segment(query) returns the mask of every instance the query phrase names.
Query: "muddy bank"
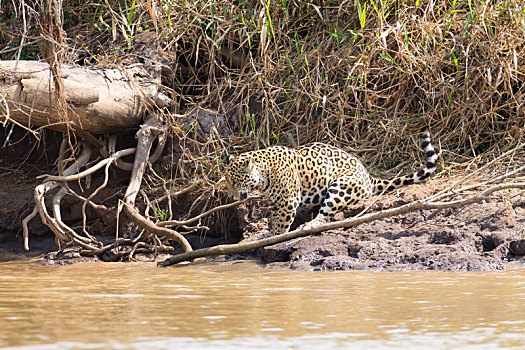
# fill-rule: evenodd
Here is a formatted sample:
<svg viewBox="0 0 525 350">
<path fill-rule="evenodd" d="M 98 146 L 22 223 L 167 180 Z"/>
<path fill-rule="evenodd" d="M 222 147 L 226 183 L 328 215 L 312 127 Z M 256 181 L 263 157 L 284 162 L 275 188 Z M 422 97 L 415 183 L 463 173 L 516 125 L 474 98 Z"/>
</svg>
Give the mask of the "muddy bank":
<svg viewBox="0 0 525 350">
<path fill-rule="evenodd" d="M 503 270 L 511 260 L 525 262 L 525 193 L 516 191 L 505 198 L 496 198 L 492 200 L 463 207 L 438 210 L 419 210 L 402 215 L 372 222 L 345 230 L 330 231 L 250 251 L 241 255 L 213 257 L 207 261 L 219 261 L 256 258 L 268 268 L 286 268 L 302 270 L 367 270 L 386 271 L 409 270 L 474 271 Z M 67 264 L 85 261 L 101 261 L 96 257 L 82 257 L 78 247 L 71 247 L 56 253 L 54 243 L 49 233 L 34 236 L 32 242 L 36 249 L 23 254 L 20 236 L 15 237 L 11 231 L 0 234 L 2 244 L 0 252 L 6 261 L 46 253 L 37 260 L 44 265 Z M 261 217 L 269 214 L 264 205 L 242 208 L 238 212 L 245 236 L 244 240 L 251 240 L 268 230 L 267 219 Z M 375 211 L 405 204 L 425 197 L 431 193 L 431 189 L 420 186 L 411 186 L 398 193 L 385 196 L 372 205 L 370 210 Z M 225 243 L 223 238 L 194 236 L 188 237 L 194 249 Z M 140 261 L 152 261 L 154 254 L 140 254 L 133 258 Z M 170 257 L 165 252 L 156 256 L 158 262 Z M 361 207 L 351 212 L 346 212 L 345 216 L 354 215 L 365 207 Z M 174 242 L 174 253 L 181 253 Z"/>
<path fill-rule="evenodd" d="M 212 261 L 256 257 L 269 267 L 276 267 L 306 270 L 350 270 L 355 269 L 390 270 L 423 269 L 451 271 L 480 271 L 504 269 L 508 261 L 524 261 L 525 249 L 525 191 L 499 191 L 490 201 L 452 209 L 417 211 L 344 230 L 331 231 L 271 246 L 236 256 L 211 258 Z M 40 261 L 46 264 L 64 264 L 97 259 L 81 257 L 76 246 L 57 253 L 53 235 L 38 218 L 30 221 L 30 252 L 24 252 L 21 234 L 21 221 L 32 209 L 34 187 L 38 183 L 36 175 L 53 170 L 45 167 L 43 153 L 36 153 L 39 158 L 15 169 L 3 172 L 0 177 L 0 260 L 12 260 L 46 254 Z M 343 214 L 347 216 L 355 215 L 367 205 L 371 204 L 370 212 L 398 206 L 426 197 L 446 187 L 458 178 L 450 175 L 443 177 L 435 176 L 427 184 L 409 186 L 377 199 L 373 198 L 361 207 Z M 228 221 L 232 231 L 244 231 L 244 239 L 253 239 L 268 229 L 265 217 L 269 216 L 269 209 L 264 202 L 256 202 L 252 207 L 239 209 L 232 215 L 240 219 Z M 216 235 L 199 233 L 188 238 L 194 249 L 239 241 L 239 236 L 230 236 L 226 242 L 220 231 Z M 114 224 L 95 216 L 92 226 L 93 234 L 106 235 L 108 240 L 114 239 Z M 81 219 L 79 203 L 72 200 L 63 218 L 73 225 L 78 225 Z M 18 152 L 3 152 L 0 165 L 13 164 Z M 116 177 L 107 198 L 118 192 L 122 185 Z M 153 254 L 146 254 L 135 258 L 147 260 L 154 258 Z M 169 256 L 165 253 L 156 257 L 158 262 Z M 304 214 L 301 221 L 308 220 L 308 214 Z M 174 253 L 180 252 L 174 243 Z"/>
<path fill-rule="evenodd" d="M 304 270 L 423 270 L 462 271 L 483 271 L 504 269 L 509 261 L 523 260 L 525 253 L 525 193 L 514 190 L 505 198 L 500 198 L 464 207 L 439 210 L 419 210 L 403 215 L 376 221 L 345 230 L 331 231 L 259 249 L 254 253 L 265 264 L 270 267 L 285 267 Z M 371 210 L 375 211 L 405 204 L 417 199 L 421 199 L 432 193 L 434 188 L 440 188 L 443 184 L 443 180 L 438 180 L 430 186 L 412 186 L 385 196 L 372 205 Z M 260 223 L 248 224 L 245 230 L 246 239 L 251 240 L 255 233 L 263 231 L 268 228 Z M 351 216 L 365 207 L 345 214 Z"/>
</svg>

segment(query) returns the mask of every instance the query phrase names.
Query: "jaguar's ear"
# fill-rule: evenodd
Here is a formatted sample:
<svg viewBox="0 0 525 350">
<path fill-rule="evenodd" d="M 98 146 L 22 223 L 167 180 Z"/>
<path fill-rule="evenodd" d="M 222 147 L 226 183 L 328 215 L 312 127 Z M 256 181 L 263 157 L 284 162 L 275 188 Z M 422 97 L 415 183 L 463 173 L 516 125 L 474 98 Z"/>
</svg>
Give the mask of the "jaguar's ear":
<svg viewBox="0 0 525 350">
<path fill-rule="evenodd" d="M 223 160 L 223 164 L 228 165 L 232 162 L 231 161 L 236 157 L 232 155 L 226 155 L 226 156 Z"/>
</svg>

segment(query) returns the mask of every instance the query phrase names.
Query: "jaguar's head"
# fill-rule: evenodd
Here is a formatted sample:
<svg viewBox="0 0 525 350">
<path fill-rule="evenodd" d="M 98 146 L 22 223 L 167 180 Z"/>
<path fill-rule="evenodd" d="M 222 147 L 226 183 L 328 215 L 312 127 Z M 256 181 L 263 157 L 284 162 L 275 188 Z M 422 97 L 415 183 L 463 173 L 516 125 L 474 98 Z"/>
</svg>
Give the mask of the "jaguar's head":
<svg viewBox="0 0 525 350">
<path fill-rule="evenodd" d="M 257 165 L 250 154 L 242 154 L 238 156 L 229 156 L 225 159 L 225 163 L 228 165 L 226 170 L 225 179 L 228 189 L 228 194 L 237 200 L 240 199 L 246 199 L 249 193 L 253 191 L 259 184 L 261 180 L 261 176 Z"/>
</svg>

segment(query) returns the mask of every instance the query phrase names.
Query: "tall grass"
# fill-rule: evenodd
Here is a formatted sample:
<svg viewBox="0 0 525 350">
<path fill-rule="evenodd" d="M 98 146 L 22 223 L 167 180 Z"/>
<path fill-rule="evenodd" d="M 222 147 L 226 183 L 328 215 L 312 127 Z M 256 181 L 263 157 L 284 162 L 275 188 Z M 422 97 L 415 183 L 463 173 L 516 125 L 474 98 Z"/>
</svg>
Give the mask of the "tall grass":
<svg viewBox="0 0 525 350">
<path fill-rule="evenodd" d="M 516 142 L 524 125 L 525 5 L 519 0 L 474 1 L 468 0 L 368 0 L 342 1 L 250 0 L 225 1 L 207 0 L 156 0 L 148 1 L 122 0 L 66 1 L 63 5 L 70 61 L 83 65 L 98 64 L 124 65 L 138 61 L 152 49 L 162 52 L 166 66 L 163 83 L 179 101 L 178 113 L 194 106 L 214 109 L 227 118 L 227 132 L 221 132 L 225 142 L 212 150 L 222 154 L 228 149 L 236 152 L 270 145 L 324 141 L 363 151 L 361 156 L 380 165 L 392 158 L 392 153 L 407 156 L 420 131 L 428 129 L 454 157 L 467 157 L 488 150 L 496 151 Z M 0 4 L 2 20 L 0 38 L 2 47 L 16 47 L 20 33 L 20 18 L 11 3 Z M 37 43 L 26 49 L 26 58 L 39 58 Z M 148 32 L 155 38 L 149 45 L 136 38 Z M 13 52 L 2 49 L 0 58 L 9 60 Z M 31 21 L 35 22 L 38 5 L 34 5 Z M 34 32 L 30 39 L 39 40 Z"/>
</svg>

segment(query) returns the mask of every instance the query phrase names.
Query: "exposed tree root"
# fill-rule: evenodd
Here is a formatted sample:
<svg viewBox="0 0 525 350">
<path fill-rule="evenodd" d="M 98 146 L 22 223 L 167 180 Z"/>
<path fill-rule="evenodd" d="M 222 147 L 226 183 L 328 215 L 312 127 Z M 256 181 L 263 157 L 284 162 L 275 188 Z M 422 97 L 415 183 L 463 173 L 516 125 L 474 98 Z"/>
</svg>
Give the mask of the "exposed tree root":
<svg viewBox="0 0 525 350">
<path fill-rule="evenodd" d="M 78 240 L 77 238 L 69 237 L 67 233 L 56 219 L 50 216 L 46 208 L 44 198 L 45 194 L 62 185 L 58 182 L 54 181 L 47 181 L 36 187 L 34 193 L 35 207 L 32 213 L 23 220 L 23 226 L 24 248 L 29 251 L 28 235 L 29 236 L 27 224 L 29 220 L 33 218 L 38 214 L 40 215 L 42 222 L 52 230 L 56 237 L 57 243 L 69 241 L 76 239 L 80 245 L 85 245 L 89 248 L 96 248 L 89 245 L 83 240 Z M 80 167 L 86 164 L 91 156 L 92 148 L 90 145 L 84 145 L 82 153 L 75 163 L 64 170 L 64 177 L 73 174 Z"/>
<path fill-rule="evenodd" d="M 139 191 L 149 155 L 150 149 L 155 138 L 165 132 L 158 126 L 155 119 L 151 117 L 137 133 L 138 140 L 137 151 L 129 185 L 124 196 L 124 211 L 130 220 L 131 220 L 141 227 L 153 233 L 173 239 L 182 246 L 185 252 L 192 251 L 191 245 L 181 234 L 173 230 L 158 227 L 153 223 L 141 216 L 134 206 L 135 199 Z"/>
<path fill-rule="evenodd" d="M 86 225 L 87 220 L 86 209 L 87 204 L 98 209 L 109 210 L 104 206 L 96 204 L 91 200 L 107 185 L 109 177 L 109 167 L 114 164 L 123 169 L 131 170 L 130 181 L 124 199 L 124 211 L 128 217 L 140 227 L 156 235 L 175 240 L 187 252 L 193 250 L 187 240 L 179 233 L 173 230 L 158 226 L 141 215 L 134 205 L 136 196 L 139 192 L 146 165 L 159 157 L 165 144 L 165 131 L 154 118 L 149 118 L 137 133 L 138 143 L 137 148 L 129 148 L 115 152 L 115 139 L 110 137 L 108 149 L 104 148 L 99 152 L 107 157 L 84 170 L 80 171 L 88 162 L 92 154 L 93 147 L 88 144 L 84 144 L 82 153 L 75 162 L 62 172 L 62 163 L 73 159 L 65 159 L 66 147 L 61 147 L 61 152 L 59 156 L 59 175 L 45 175 L 39 176 L 44 182 L 35 188 L 35 208 L 23 221 L 24 237 L 24 249 L 29 250 L 29 235 L 27 223 L 39 213 L 43 223 L 50 228 L 55 235 L 57 246 L 73 243 L 83 248 L 82 253 L 86 255 L 97 255 L 102 256 L 118 246 L 133 245 L 131 256 L 142 251 L 167 251 L 167 247 L 161 244 L 159 240 L 154 238 L 152 247 L 139 240 L 147 238 L 142 234 L 134 240 L 127 240 L 117 239 L 116 242 L 105 246 L 87 232 Z M 82 201 L 82 232 L 78 233 L 62 221 L 61 208 L 61 202 L 64 196 L 68 193 Z M 88 196 L 84 197 L 76 193 L 69 187 L 68 182 L 77 181 L 90 176 L 104 167 L 104 182 Z M 48 213 L 45 203 L 45 195 L 60 186 L 53 198 L 52 205 L 52 214 Z M 131 163 L 122 162 L 121 158 L 135 153 L 135 158 L 131 169 L 128 168 Z M 149 154 L 151 147 L 155 138 L 159 138 L 156 149 L 150 158 Z M 110 259 L 130 254 L 119 252 Z M 189 187 L 191 191 L 200 181 Z"/>
<path fill-rule="evenodd" d="M 159 236 L 168 238 L 173 240 L 183 247 L 184 251 L 187 252 L 192 251 L 192 248 L 188 241 L 181 234 L 174 230 L 169 229 L 162 227 L 160 227 L 144 217 L 139 213 L 135 207 L 125 202 L 124 209 L 127 216 L 140 227 L 146 230 Z"/>
</svg>

